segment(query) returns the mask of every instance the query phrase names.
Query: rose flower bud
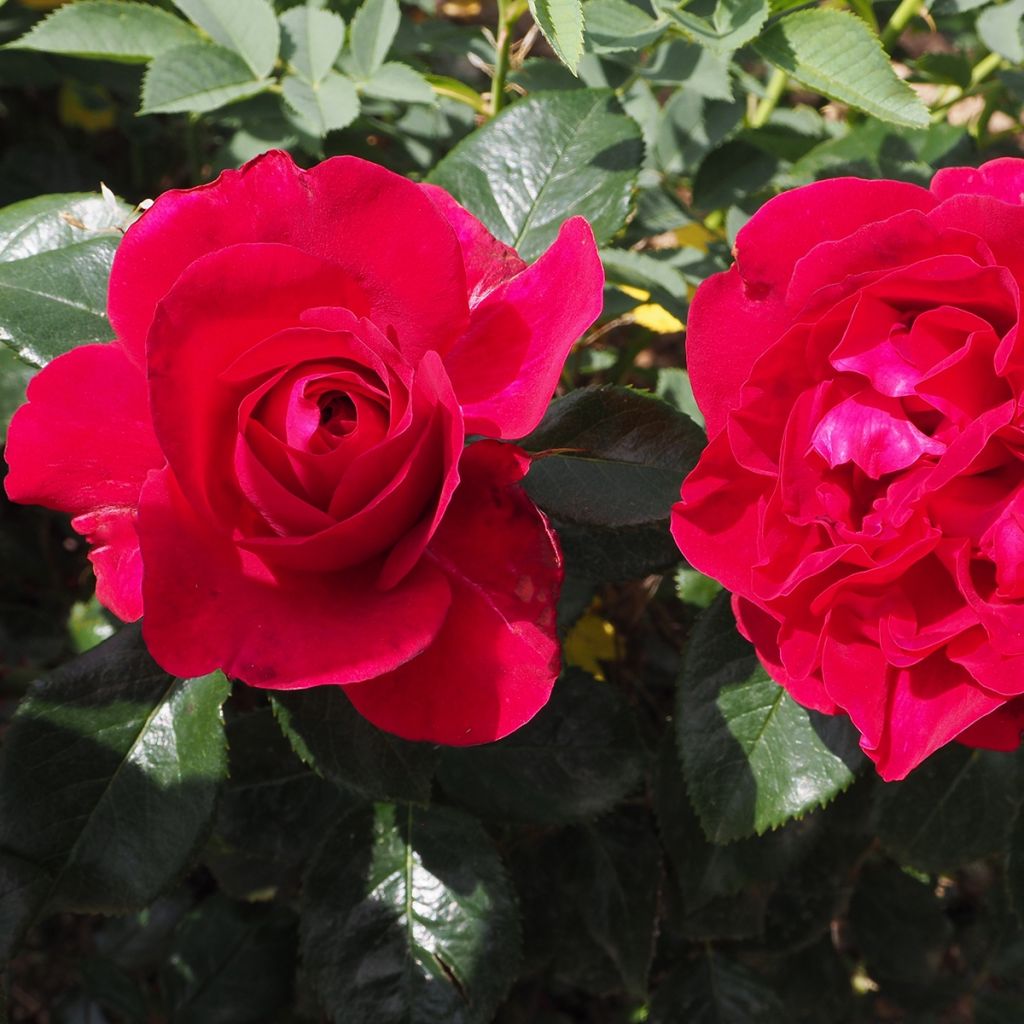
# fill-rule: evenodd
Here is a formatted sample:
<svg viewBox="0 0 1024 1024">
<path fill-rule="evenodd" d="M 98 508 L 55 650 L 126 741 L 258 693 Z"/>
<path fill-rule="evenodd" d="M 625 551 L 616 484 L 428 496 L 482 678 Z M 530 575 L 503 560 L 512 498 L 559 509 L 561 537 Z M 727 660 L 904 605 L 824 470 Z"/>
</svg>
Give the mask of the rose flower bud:
<svg viewBox="0 0 1024 1024">
<path fill-rule="evenodd" d="M 125 621 L 143 617 L 143 638 L 156 661 L 172 675 L 192 677 L 218 669 L 253 686 L 284 690 L 339 683 L 360 712 L 381 728 L 410 739 L 459 745 L 495 740 L 523 725 L 545 704 L 560 666 L 554 616 L 562 575 L 559 547 L 547 521 L 517 485 L 529 466 L 525 452 L 500 440 L 523 437 L 541 420 L 570 347 L 601 311 L 603 275 L 591 230 L 582 218 L 569 219 L 548 251 L 529 267 L 440 188 L 417 184 L 368 162 L 343 156 L 304 172 L 276 151 L 197 189 L 167 192 L 127 232 L 113 262 L 107 310 L 118 340 L 71 350 L 37 374 L 9 430 L 7 492 L 12 499 L 64 510 L 89 541 L 99 600 Z"/>
<path fill-rule="evenodd" d="M 686 559 L 731 589 L 739 629 L 753 644 L 765 668 L 799 703 L 827 714 L 847 713 L 861 734 L 861 745 L 885 779 L 898 780 L 952 739 L 974 747 L 1008 750 L 1018 745 L 1024 712 L 1024 345 L 1019 333 L 1024 264 L 1024 159 L 999 159 L 980 167 L 940 170 L 928 190 L 896 181 L 828 180 L 794 190 L 767 203 L 737 236 L 734 268 L 705 282 L 693 300 L 686 353 L 697 401 L 707 420 L 709 444 L 673 510 L 673 534 Z"/>
</svg>

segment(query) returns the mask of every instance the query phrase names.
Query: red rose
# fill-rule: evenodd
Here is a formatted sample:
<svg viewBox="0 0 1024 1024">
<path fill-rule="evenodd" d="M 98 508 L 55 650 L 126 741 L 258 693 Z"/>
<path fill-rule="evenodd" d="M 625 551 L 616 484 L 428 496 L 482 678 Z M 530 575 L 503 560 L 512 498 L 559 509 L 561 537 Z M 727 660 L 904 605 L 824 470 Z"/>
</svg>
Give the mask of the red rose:
<svg viewBox="0 0 1024 1024">
<path fill-rule="evenodd" d="M 558 670 L 554 609 L 562 576 L 558 546 L 545 519 L 517 486 L 528 465 L 520 449 L 485 439 L 466 446 L 467 434 L 500 439 L 522 437 L 541 419 L 570 346 L 601 311 L 603 275 L 590 229 L 581 217 L 568 221 L 547 253 L 530 267 L 439 188 L 417 185 L 368 162 L 340 157 L 303 172 L 284 153 L 270 153 L 202 188 L 165 193 L 126 234 L 113 264 L 108 305 L 117 341 L 74 349 L 38 373 L 8 435 L 9 497 L 65 510 L 90 541 L 100 600 L 127 621 L 144 614 L 143 635 L 155 659 L 173 675 L 195 676 L 218 668 L 252 685 L 282 689 L 341 683 L 360 712 L 381 727 L 408 738 L 455 744 L 491 741 L 520 727 L 545 703 Z"/>
<path fill-rule="evenodd" d="M 710 443 L 674 510 L 673 533 L 686 558 L 730 588 L 740 629 L 753 643 L 768 672 L 800 703 L 826 713 L 846 712 L 862 734 L 861 744 L 886 779 L 900 779 L 937 748 L 955 739 L 972 746 L 1012 750 L 1024 724 L 1024 338 L 1019 336 L 1024 265 L 1024 159 L 1001 159 L 979 168 L 940 170 L 929 191 L 906 183 L 844 179 L 820 182 L 780 196 L 761 209 L 737 237 L 735 267 L 704 282 L 692 305 L 687 351 L 696 397 L 707 419 Z"/>
</svg>

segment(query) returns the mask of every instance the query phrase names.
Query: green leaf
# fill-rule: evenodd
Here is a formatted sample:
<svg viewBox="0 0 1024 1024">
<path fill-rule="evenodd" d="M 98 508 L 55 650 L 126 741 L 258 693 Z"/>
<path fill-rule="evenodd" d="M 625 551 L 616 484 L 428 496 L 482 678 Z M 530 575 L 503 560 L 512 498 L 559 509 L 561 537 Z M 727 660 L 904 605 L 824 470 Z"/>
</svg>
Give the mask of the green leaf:
<svg viewBox="0 0 1024 1024">
<path fill-rule="evenodd" d="M 15 352 L 21 360 L 40 368 L 60 354 L 80 345 L 110 340 L 113 333 L 106 316 L 106 292 L 110 269 L 120 235 L 116 237 L 96 237 L 21 259 L 0 264 L 0 340 Z"/>
<path fill-rule="evenodd" d="M 352 19 L 350 33 L 350 49 L 354 73 L 365 79 L 370 78 L 383 64 L 400 24 L 400 9 L 397 0 L 365 0 Z"/>
<path fill-rule="evenodd" d="M 584 19 L 581 0 L 529 0 L 529 7 L 532 16 L 560 60 L 575 74 L 583 51 L 583 33 Z"/>
<path fill-rule="evenodd" d="M 429 74 L 424 77 L 437 96 L 456 100 L 464 105 L 471 107 L 478 114 L 485 114 L 485 105 L 482 97 L 473 87 L 454 78 L 447 76 Z"/>
<path fill-rule="evenodd" d="M 72 606 L 68 619 L 68 630 L 75 653 L 84 653 L 114 635 L 116 628 L 109 613 L 103 607 L 93 594 L 88 601 L 77 602 Z"/>
<path fill-rule="evenodd" d="M 44 870 L 35 864 L 0 850 L 0 956 L 5 964 L 12 958 L 21 942 L 25 932 L 46 900 L 50 889 L 50 878 Z M 4 1019 L 0 1011 L 0 1020 Z"/>
<path fill-rule="evenodd" d="M 283 95 L 289 106 L 298 116 L 300 125 L 313 136 L 322 137 L 330 131 L 344 128 L 357 117 L 361 106 L 352 80 L 331 70 L 321 81 L 314 85 L 296 76 L 286 76 L 283 82 Z"/>
<path fill-rule="evenodd" d="M 429 800 L 431 783 L 438 756 L 436 749 L 427 744 L 407 742 L 376 728 L 356 711 L 340 687 L 324 686 L 309 689 L 274 693 L 272 700 L 278 722 L 298 755 L 328 780 L 368 798 L 425 803 Z"/>
<path fill-rule="evenodd" d="M 448 797 L 481 816 L 519 822 L 553 824 L 589 818 L 613 806 L 639 784 L 647 759 L 632 709 L 617 690 L 579 670 L 569 669 L 556 683 L 550 701 L 531 722 L 502 741 L 472 748 L 448 748 L 443 751 L 438 777 Z"/>
<path fill-rule="evenodd" d="M 687 914 L 691 914 L 711 904 L 720 897 L 732 896 L 753 885 L 771 882 L 791 871 L 811 847 L 821 824 L 817 817 L 790 822 L 776 831 L 722 845 L 710 842 L 704 834 L 687 793 L 687 787 L 671 731 L 667 731 L 662 742 L 654 790 L 655 806 L 663 844 L 674 869 Z"/>
<path fill-rule="evenodd" d="M 189 112 L 204 113 L 264 91 L 271 84 L 270 80 L 255 80 L 247 64 L 234 51 L 212 44 L 199 44 L 180 47 L 162 54 L 151 63 L 144 78 L 139 114 Z"/>
<path fill-rule="evenodd" d="M 322 80 L 329 72 L 340 52 L 345 38 L 345 21 L 329 10 L 304 5 L 291 8 L 279 17 L 283 31 L 282 44 L 282 55 L 307 82 L 314 85 Z"/>
<path fill-rule="evenodd" d="M 670 2 L 657 3 L 658 9 L 684 31 L 693 41 L 719 55 L 728 55 L 757 37 L 769 15 L 769 5 L 767 0 L 718 0 L 711 19 L 698 16 L 683 7 Z"/>
<path fill-rule="evenodd" d="M 780 162 L 777 157 L 742 139 L 733 139 L 707 155 L 701 163 L 693 183 L 693 202 L 698 208 L 711 210 L 737 206 L 769 188 L 780 168 Z"/>
<path fill-rule="evenodd" d="M 649 1019 L 650 1024 L 677 1024 L 684 1021 L 688 1024 L 788 1024 L 789 1018 L 777 997 L 767 984 L 745 966 L 707 948 L 695 961 L 677 968 L 669 975 L 657 990 L 652 1001 Z"/>
<path fill-rule="evenodd" d="M 623 807 L 593 824 L 579 828 L 574 845 L 577 851 L 576 864 L 577 893 L 580 897 L 580 916 L 590 937 L 612 960 L 628 994 L 638 998 L 645 995 L 656 935 L 660 886 L 662 873 L 661 850 L 649 813 L 639 808 Z"/>
<path fill-rule="evenodd" d="M 658 40 L 664 33 L 669 25 L 666 19 L 652 19 L 643 9 L 627 0 L 589 0 L 584 9 L 588 49 L 598 52 L 613 52 L 637 50 L 647 46 Z"/>
<path fill-rule="evenodd" d="M 709 99 L 732 100 L 734 94 L 731 80 L 729 59 L 683 39 L 670 39 L 655 49 L 648 63 L 639 69 L 641 76 L 652 84 L 675 85 L 685 84 L 688 91 Z"/>
<path fill-rule="evenodd" d="M 236 899 L 263 899 L 281 890 L 286 893 L 296 889 L 305 863 L 332 823 L 353 806 L 354 799 L 314 773 L 301 762 L 282 733 L 268 707 L 230 719 L 226 730 L 229 753 L 229 778 L 219 799 L 213 832 L 203 858 L 226 893 Z"/>
<path fill-rule="evenodd" d="M 38 367 L 79 344 L 109 340 L 113 334 L 105 313 L 107 282 L 113 254 L 120 239 L 120 228 L 130 214 L 129 208 L 110 194 L 70 193 L 41 196 L 0 209 L 0 339 L 23 361 Z M 19 388 L 25 377 L 13 371 L 4 374 L 3 388 L 15 399 L 20 399 Z"/>
<path fill-rule="evenodd" d="M 693 634 L 679 685 L 677 733 L 690 795 L 706 833 L 713 842 L 726 842 L 770 829 L 825 804 L 850 785 L 862 760 L 855 731 L 846 718 L 825 716 L 799 706 L 761 667 L 750 645 L 737 632 L 726 594 L 721 596 L 702 617 Z"/>
<path fill-rule="evenodd" d="M 842 136 L 822 141 L 804 154 L 776 178 L 776 184 L 791 187 L 824 178 L 849 175 L 892 178 L 927 186 L 937 166 L 961 160 L 959 145 L 969 152 L 965 126 L 937 123 L 922 131 L 900 130 L 878 121 L 869 120 L 855 126 Z"/>
<path fill-rule="evenodd" d="M 636 287 L 650 292 L 650 302 L 657 303 L 679 318 L 685 320 L 688 310 L 686 279 L 677 269 L 650 255 L 623 249 L 605 249 L 599 251 L 606 274 L 606 283 Z"/>
<path fill-rule="evenodd" d="M 397 62 L 386 62 L 360 87 L 363 93 L 374 98 L 399 102 L 433 104 L 436 98 L 434 90 L 424 76 L 407 65 Z"/>
<path fill-rule="evenodd" d="M 1021 21 L 1024 16 L 1024 0 L 1009 0 L 1009 2 L 990 6 L 979 15 L 976 24 L 978 34 L 986 47 L 1016 64 L 1024 63 L 1024 26 Z"/>
<path fill-rule="evenodd" d="M 680 601 L 702 608 L 708 608 L 722 588 L 717 581 L 695 570 L 681 567 L 676 571 L 675 578 L 676 594 Z"/>
<path fill-rule="evenodd" d="M 108 960 L 98 957 L 91 957 L 81 962 L 81 971 L 84 993 L 105 1010 L 129 1021 L 144 1021 L 149 1015 L 149 1000 L 142 983 Z"/>
<path fill-rule="evenodd" d="M 252 72 L 250 77 L 263 78 L 270 74 L 278 55 L 280 39 L 278 23 L 272 5 L 266 0 L 246 0 L 245 4 L 234 0 L 172 0 L 178 7 L 216 43 L 240 56 Z"/>
<path fill-rule="evenodd" d="M 861 19 L 846 12 L 817 7 L 787 15 L 763 32 L 754 46 L 760 55 L 810 89 L 855 107 L 884 121 L 912 128 L 924 128 L 930 123 L 928 110 L 909 86 L 897 77 L 879 41 Z"/>
<path fill-rule="evenodd" d="M 674 174 L 687 173 L 691 175 L 708 152 L 725 139 L 739 127 L 746 107 L 742 99 L 722 99 L 706 98 L 695 90 L 684 88 L 674 93 L 664 107 L 657 126 L 654 147 L 656 160 L 664 171 Z"/>
<path fill-rule="evenodd" d="M 932 755 L 902 782 L 883 785 L 878 802 L 878 836 L 884 847 L 902 863 L 926 871 L 947 871 L 1005 848 L 1009 829 L 1016 809 L 1019 789 L 1019 768 L 1013 755 L 950 745 Z"/>
<path fill-rule="evenodd" d="M 971 87 L 972 66 L 966 56 L 956 53 L 924 53 L 913 62 L 914 71 L 924 79 L 945 84 L 954 84 L 965 90 Z M 1024 61 L 1024 49 L 1020 58 Z"/>
<path fill-rule="evenodd" d="M 863 957 L 868 975 L 887 992 L 898 998 L 925 993 L 939 980 L 939 969 L 945 949 L 952 937 L 953 929 L 932 884 L 913 878 L 893 864 L 868 864 L 860 874 L 849 908 L 849 924 L 858 950 Z"/>
<path fill-rule="evenodd" d="M 230 688 L 220 673 L 184 682 L 161 672 L 146 652 L 138 626 L 125 626 L 118 635 L 38 682 L 22 702 L 7 734 L 0 762 L 0 850 L 42 868 L 49 875 L 48 900 L 56 906 L 82 911 L 121 912 L 149 903 L 187 866 L 209 822 L 226 763 L 220 708 Z"/>
<path fill-rule="evenodd" d="M 689 418 L 651 394 L 610 385 L 578 389 L 552 403 L 539 427 L 521 443 L 530 452 L 554 452 L 534 459 L 523 486 L 540 507 L 560 521 L 609 527 L 634 526 L 667 520 L 685 474 L 694 466 L 704 445 L 704 435 Z"/>
<path fill-rule="evenodd" d="M 0 446 L 4 443 L 11 418 L 16 410 L 25 400 L 25 392 L 29 382 L 34 374 L 35 369 L 19 360 L 11 349 L 0 345 Z"/>
<path fill-rule="evenodd" d="M 119 239 L 121 230 L 132 210 L 118 198 L 94 193 L 65 193 L 38 196 L 0 209 L 0 262 L 9 262 L 59 249 L 94 238 Z"/>
<path fill-rule="evenodd" d="M 442 806 L 422 811 L 379 804 L 374 818 L 357 812 L 343 820 L 327 840 L 306 879 L 301 927 L 304 966 L 324 1009 L 336 1024 L 370 1020 L 377 1024 L 406 1024 L 410 1021 L 442 1024 L 487 1024 L 516 975 L 521 944 L 516 902 L 504 869 L 486 833 L 474 819 Z"/>
<path fill-rule="evenodd" d="M 658 370 L 656 394 L 690 417 L 701 429 L 705 426 L 704 417 L 695 400 L 687 370 L 676 367 L 665 367 Z"/>
<path fill-rule="evenodd" d="M 216 894 L 183 918 L 174 933 L 168 956 L 159 979 L 168 1024 L 226 1024 L 230 1022 L 282 1020 L 291 1003 L 297 941 L 295 915 L 284 907 L 268 904 L 240 904 Z"/>
<path fill-rule="evenodd" d="M 117 0 L 81 0 L 75 3 L 60 7 L 36 24 L 29 33 L 8 46 L 14 48 L 100 59 L 134 62 L 147 61 L 168 50 L 198 40 L 196 33 L 187 23 L 165 11 L 147 4 Z"/>
<path fill-rule="evenodd" d="M 570 91 L 534 94 L 509 106 L 498 116 L 463 140 L 432 172 L 429 180 L 447 189 L 501 240 L 516 248 L 525 259 L 534 260 L 552 243 L 564 219 L 575 214 L 587 217 L 600 244 L 619 232 L 628 215 L 635 178 L 644 153 L 639 128 L 633 120 L 617 112 L 614 96 L 607 90 L 578 89 Z"/>
<path fill-rule="evenodd" d="M 579 578 L 595 582 L 621 582 L 640 579 L 669 570 L 680 562 L 681 556 L 664 522 L 651 525 L 609 528 L 555 522 L 566 563 Z"/>
</svg>

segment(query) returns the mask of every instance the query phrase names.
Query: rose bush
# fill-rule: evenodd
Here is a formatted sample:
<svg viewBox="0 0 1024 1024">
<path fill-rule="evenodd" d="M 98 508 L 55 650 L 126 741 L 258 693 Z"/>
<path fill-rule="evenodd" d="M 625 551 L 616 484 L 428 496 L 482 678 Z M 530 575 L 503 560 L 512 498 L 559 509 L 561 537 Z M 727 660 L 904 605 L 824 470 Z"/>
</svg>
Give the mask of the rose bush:
<svg viewBox="0 0 1024 1024">
<path fill-rule="evenodd" d="M 516 485 L 528 468 L 525 453 L 501 441 L 525 436 L 541 419 L 569 348 L 601 311 L 603 275 L 591 231 L 582 218 L 569 220 L 547 252 L 529 267 L 444 192 L 354 158 L 337 158 L 303 172 L 284 153 L 271 153 L 196 190 L 167 192 L 127 231 L 113 265 L 107 310 L 118 340 L 71 350 L 38 373 L 9 431 L 7 490 L 12 499 L 66 511 L 91 543 L 99 599 L 125 621 L 141 617 L 149 651 L 168 672 L 188 678 L 219 669 L 254 686 L 283 689 L 342 683 L 356 707 L 378 726 L 408 738 L 463 745 L 495 739 L 521 726 L 545 703 L 559 666 L 554 613 L 562 575 L 558 545 L 544 517 Z"/>
<path fill-rule="evenodd" d="M 751 640 L 768 672 L 802 704 L 826 713 L 847 712 L 862 735 L 861 745 L 886 779 L 901 779 L 933 751 L 952 740 L 997 750 L 1016 747 L 1024 720 L 1024 514 L 1024 341 L 1019 334 L 1024 263 L 1024 160 L 1006 158 L 972 169 L 942 169 L 927 189 L 894 181 L 830 180 L 799 188 L 767 203 L 736 237 L 735 267 L 704 282 L 693 301 L 686 355 L 711 442 L 673 509 L 673 533 L 686 559 L 730 588 L 740 630 Z"/>
</svg>

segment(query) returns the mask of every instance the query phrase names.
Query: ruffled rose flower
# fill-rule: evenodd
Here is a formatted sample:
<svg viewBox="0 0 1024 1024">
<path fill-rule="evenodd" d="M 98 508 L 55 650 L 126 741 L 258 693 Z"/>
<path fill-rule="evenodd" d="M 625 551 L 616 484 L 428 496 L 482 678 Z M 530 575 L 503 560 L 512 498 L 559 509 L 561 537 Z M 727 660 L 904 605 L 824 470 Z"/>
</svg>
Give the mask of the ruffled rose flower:
<svg viewBox="0 0 1024 1024">
<path fill-rule="evenodd" d="M 932 752 L 953 739 L 978 748 L 1011 749 L 1018 744 L 1024 716 L 1024 342 L 1020 334 L 1024 254 L 1024 160 L 1002 158 L 977 169 L 949 169 L 938 172 L 929 190 L 894 181 L 830 180 L 782 194 L 760 210 L 737 237 L 735 267 L 700 287 L 691 312 L 687 351 L 696 398 L 706 417 L 710 443 L 674 510 L 673 533 L 686 559 L 730 588 L 740 629 L 752 641 L 768 672 L 804 705 L 826 713 L 846 712 L 862 735 L 861 745 L 886 779 L 901 779 Z"/>
<path fill-rule="evenodd" d="M 284 153 L 270 153 L 202 188 L 166 193 L 129 229 L 117 253 L 110 280 L 109 315 L 118 340 L 74 349 L 38 373 L 8 435 L 9 497 L 65 510 L 91 543 L 99 600 L 125 620 L 143 617 L 143 636 L 154 658 L 169 672 L 186 678 L 219 669 L 254 686 L 282 689 L 339 683 L 365 717 L 400 736 L 453 744 L 489 741 L 517 729 L 545 703 L 559 667 L 554 612 L 562 575 L 558 546 L 546 521 L 517 485 L 528 465 L 524 453 L 501 440 L 524 436 L 542 417 L 569 348 L 601 310 L 603 277 L 590 228 L 580 217 L 568 221 L 548 251 L 529 267 L 441 189 L 416 184 L 363 160 L 340 157 L 303 172 Z"/>
</svg>

